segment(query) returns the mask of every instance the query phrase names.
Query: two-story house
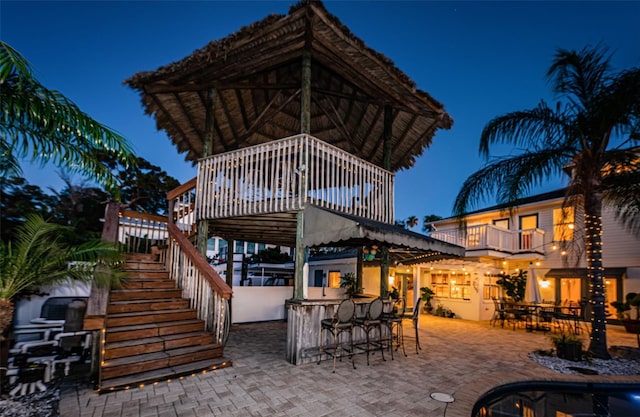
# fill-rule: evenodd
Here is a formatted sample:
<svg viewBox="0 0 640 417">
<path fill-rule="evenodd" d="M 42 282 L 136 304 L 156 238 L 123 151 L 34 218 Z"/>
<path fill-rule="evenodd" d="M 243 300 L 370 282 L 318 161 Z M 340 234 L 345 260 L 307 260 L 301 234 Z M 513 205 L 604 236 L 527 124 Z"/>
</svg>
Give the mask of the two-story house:
<svg viewBox="0 0 640 417">
<path fill-rule="evenodd" d="M 434 228 L 431 237 L 463 246 L 466 250 L 464 260 L 448 261 L 421 265 L 414 273 L 419 273 L 421 286 L 430 286 L 435 292 L 435 302 L 451 309 L 458 316 L 466 319 L 489 320 L 493 312 L 492 298 L 501 296 L 501 289 L 496 283 L 500 273 L 517 274 L 519 270 L 534 270 L 543 300 L 553 302 L 578 301 L 588 298 L 589 288 L 587 277 L 583 235 L 580 207 L 562 207 L 566 190 L 562 189 L 521 199 L 513 211 L 499 205 L 471 212 L 467 215 L 463 227 L 456 218 L 447 218 L 433 223 Z M 622 300 L 627 291 L 640 291 L 640 240 L 622 226 L 615 218 L 615 207 L 604 206 L 603 211 L 603 257 L 607 306 L 611 301 Z"/>
</svg>

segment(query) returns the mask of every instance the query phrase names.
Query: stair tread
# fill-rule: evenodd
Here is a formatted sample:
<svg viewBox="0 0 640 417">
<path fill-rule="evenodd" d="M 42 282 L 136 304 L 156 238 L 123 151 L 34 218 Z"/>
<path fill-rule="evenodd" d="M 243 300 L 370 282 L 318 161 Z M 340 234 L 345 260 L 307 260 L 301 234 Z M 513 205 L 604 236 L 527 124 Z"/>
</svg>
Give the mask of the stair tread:
<svg viewBox="0 0 640 417">
<path fill-rule="evenodd" d="M 107 333 L 112 332 L 132 331 L 144 329 L 163 327 L 172 326 L 177 326 L 191 324 L 196 323 L 200 323 L 203 321 L 199 319 L 193 319 L 189 320 L 169 321 L 165 322 L 153 323 L 133 325 L 121 326 L 110 327 L 107 329 Z"/>
<path fill-rule="evenodd" d="M 232 362 L 225 357 L 211 359 L 198 361 L 141 373 L 133 375 L 113 378 L 103 380 L 101 386 L 101 390 L 117 389 L 132 385 L 138 385 L 143 383 L 152 382 L 174 378 L 201 371 L 221 367 L 231 366 Z"/>
<path fill-rule="evenodd" d="M 159 360 L 203 351 L 211 350 L 219 348 L 220 345 L 211 343 L 211 344 L 200 345 L 185 347 L 163 351 L 146 353 L 106 360 L 102 366 L 103 369 L 129 365 L 133 363 L 138 364 L 144 362 Z"/>
<path fill-rule="evenodd" d="M 150 310 L 134 312 L 118 313 L 112 313 L 108 314 L 107 319 L 116 318 L 134 317 L 150 315 L 169 314 L 174 313 L 193 312 L 193 309 L 188 308 L 186 309 L 177 309 L 155 310 Z"/>
<path fill-rule="evenodd" d="M 125 300 L 110 301 L 109 305 L 129 305 L 133 304 L 154 303 L 174 302 L 179 301 L 188 301 L 184 299 L 179 297 L 175 297 L 173 298 L 166 298 L 149 300 L 147 299 Z"/>
<path fill-rule="evenodd" d="M 177 288 L 164 288 L 156 289 L 152 288 L 150 289 L 119 289 L 111 290 L 111 292 L 116 293 L 126 293 L 139 292 L 144 293 L 149 292 L 153 292 L 172 291 L 170 290 L 177 291 L 181 291 Z"/>
<path fill-rule="evenodd" d="M 106 344 L 105 349 L 128 347 L 144 344 L 158 342 L 171 341 L 183 338 L 195 337 L 207 335 L 211 335 L 209 333 L 202 331 L 204 332 L 191 332 L 168 335 L 158 336 L 138 339 L 116 342 L 111 342 Z M 213 341 L 213 335 L 212 338 Z"/>
</svg>

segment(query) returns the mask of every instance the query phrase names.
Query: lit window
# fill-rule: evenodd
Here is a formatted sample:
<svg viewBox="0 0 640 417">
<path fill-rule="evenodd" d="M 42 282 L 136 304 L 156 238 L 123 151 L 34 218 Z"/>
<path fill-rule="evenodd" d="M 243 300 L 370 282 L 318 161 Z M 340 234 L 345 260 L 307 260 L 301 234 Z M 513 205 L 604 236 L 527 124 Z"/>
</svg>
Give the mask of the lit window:
<svg viewBox="0 0 640 417">
<path fill-rule="evenodd" d="M 328 287 L 333 288 L 340 288 L 341 278 L 341 272 L 339 271 L 330 271 L 328 277 Z"/>
<path fill-rule="evenodd" d="M 573 240 L 574 232 L 574 211 L 573 207 L 567 207 L 563 208 L 555 209 L 553 211 L 554 235 L 554 241 L 569 241 Z"/>
</svg>

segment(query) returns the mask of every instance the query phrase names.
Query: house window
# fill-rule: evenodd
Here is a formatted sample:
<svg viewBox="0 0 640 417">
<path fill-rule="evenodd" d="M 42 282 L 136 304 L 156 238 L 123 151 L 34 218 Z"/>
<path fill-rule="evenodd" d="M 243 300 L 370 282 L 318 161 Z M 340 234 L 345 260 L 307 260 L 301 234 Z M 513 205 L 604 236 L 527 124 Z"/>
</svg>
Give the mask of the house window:
<svg viewBox="0 0 640 417">
<path fill-rule="evenodd" d="M 256 244 L 252 242 L 248 242 L 247 245 L 247 253 L 250 254 L 255 254 L 255 248 Z"/>
<path fill-rule="evenodd" d="M 467 273 L 460 273 L 452 272 L 450 282 L 450 297 L 460 299 L 470 299 L 470 275 Z"/>
<path fill-rule="evenodd" d="M 438 273 L 432 273 L 432 284 L 434 292 L 434 297 L 445 298 L 449 298 L 449 276 L 448 272 L 439 271 Z"/>
<path fill-rule="evenodd" d="M 492 221 L 492 223 L 494 226 L 499 228 L 508 230 L 509 228 L 509 219 L 507 218 L 503 218 L 505 219 L 497 219 Z"/>
<path fill-rule="evenodd" d="M 609 307 L 609 303 L 618 300 L 618 282 L 617 278 L 604 278 L 605 296 L 605 305 Z"/>
<path fill-rule="evenodd" d="M 329 271 L 328 276 L 328 287 L 333 288 L 340 288 L 341 278 L 341 272 L 339 271 Z"/>
<path fill-rule="evenodd" d="M 469 274 L 458 271 L 450 271 L 438 271 L 438 273 L 432 273 L 432 288 L 434 291 L 434 296 L 441 298 L 470 299 L 470 295 L 471 279 Z"/>
<path fill-rule="evenodd" d="M 534 233 L 538 227 L 538 217 L 537 213 L 532 215 L 520 216 L 520 250 L 528 250 L 533 249 L 533 241 Z"/>
<path fill-rule="evenodd" d="M 245 253 L 245 242 L 240 240 L 236 240 L 235 243 L 235 253 Z"/>
<path fill-rule="evenodd" d="M 500 286 L 496 283 L 501 277 L 486 276 L 484 281 L 483 292 L 483 299 L 488 300 L 496 298 L 497 299 L 501 298 Z"/>
<path fill-rule="evenodd" d="M 562 302 L 570 302 L 579 303 L 582 297 L 581 292 L 581 278 L 561 278 L 561 286 L 560 295 Z"/>
<path fill-rule="evenodd" d="M 554 241 L 569 241 L 573 240 L 574 232 L 574 211 L 573 207 L 557 208 L 553 210 L 554 237 Z"/>
</svg>

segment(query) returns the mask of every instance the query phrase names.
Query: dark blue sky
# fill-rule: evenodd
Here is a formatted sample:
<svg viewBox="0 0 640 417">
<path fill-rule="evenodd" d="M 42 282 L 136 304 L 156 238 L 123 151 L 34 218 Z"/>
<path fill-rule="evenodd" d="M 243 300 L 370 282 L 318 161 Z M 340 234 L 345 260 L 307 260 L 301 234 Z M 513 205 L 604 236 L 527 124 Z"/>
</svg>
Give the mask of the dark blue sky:
<svg viewBox="0 0 640 417">
<path fill-rule="evenodd" d="M 478 155 L 478 140 L 482 127 L 493 117 L 512 111 L 534 107 L 541 99 L 554 100 L 544 75 L 557 48 L 580 49 L 589 44 L 605 43 L 615 52 L 613 64 L 618 69 L 640 66 L 640 2 L 481 2 L 410 2 L 326 1 L 325 6 L 369 46 L 386 55 L 424 90 L 443 103 L 456 122 L 450 131 L 439 131 L 430 147 L 412 169 L 398 173 L 396 180 L 396 215 L 397 219 L 428 214 L 449 215 L 456 195 L 463 181 L 485 163 Z M 179 155 L 164 133 L 156 130 L 154 120 L 144 114 L 137 94 L 123 85 L 123 80 L 140 71 L 152 70 L 182 58 L 211 41 L 225 36 L 272 13 L 286 14 L 292 1 L 232 2 L 210 1 L 110 1 L 44 2 L 3 0 L 0 4 L 0 37 L 23 54 L 31 63 L 39 80 L 49 88 L 59 90 L 93 117 L 125 135 L 134 146 L 137 154 L 159 166 L 182 182 L 195 176 L 195 169 Z M 24 164 L 25 174 L 29 181 L 42 186 L 61 187 L 54 169 L 34 167 Z M 557 188 L 563 183 L 557 179 L 535 191 L 545 191 Z M 504 148 L 493 152 L 496 156 L 518 151 Z"/>
</svg>

